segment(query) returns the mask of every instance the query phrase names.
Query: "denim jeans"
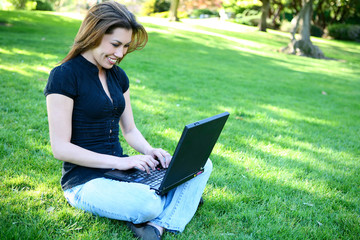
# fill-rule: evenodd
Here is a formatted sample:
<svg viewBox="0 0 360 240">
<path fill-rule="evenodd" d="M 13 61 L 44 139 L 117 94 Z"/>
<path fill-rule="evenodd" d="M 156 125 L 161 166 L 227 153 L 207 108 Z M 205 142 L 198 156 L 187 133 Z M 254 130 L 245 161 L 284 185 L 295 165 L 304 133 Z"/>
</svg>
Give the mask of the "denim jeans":
<svg viewBox="0 0 360 240">
<path fill-rule="evenodd" d="M 186 182 L 171 190 L 163 196 L 158 195 L 146 185 L 142 184 L 124 182 L 103 178 L 94 179 L 86 183 L 64 191 L 64 194 L 68 202 L 75 207 L 92 213 L 99 216 L 119 220 L 132 222 L 135 224 L 150 222 L 154 223 L 168 230 L 176 232 L 182 232 L 194 215 L 196 211 L 201 197 L 212 170 L 212 164 L 209 159 L 204 168 L 204 172 L 196 177 Z"/>
</svg>

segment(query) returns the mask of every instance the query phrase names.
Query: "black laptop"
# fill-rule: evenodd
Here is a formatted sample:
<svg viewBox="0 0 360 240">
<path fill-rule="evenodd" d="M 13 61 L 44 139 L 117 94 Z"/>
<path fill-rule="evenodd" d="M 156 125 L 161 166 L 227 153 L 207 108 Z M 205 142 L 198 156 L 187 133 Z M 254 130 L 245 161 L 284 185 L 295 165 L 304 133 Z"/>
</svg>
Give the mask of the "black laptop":
<svg viewBox="0 0 360 240">
<path fill-rule="evenodd" d="M 228 118 L 229 114 L 228 111 L 220 114 L 186 125 L 171 160 L 169 167 L 166 169 L 159 168 L 152 170 L 150 174 L 140 170 L 134 169 L 124 171 L 118 170 L 112 170 L 105 173 L 106 176 L 113 179 L 129 182 L 135 182 L 149 185 L 151 189 L 154 189 L 159 195 L 163 195 L 175 187 L 197 176 L 204 171 L 204 167 Z"/>
</svg>

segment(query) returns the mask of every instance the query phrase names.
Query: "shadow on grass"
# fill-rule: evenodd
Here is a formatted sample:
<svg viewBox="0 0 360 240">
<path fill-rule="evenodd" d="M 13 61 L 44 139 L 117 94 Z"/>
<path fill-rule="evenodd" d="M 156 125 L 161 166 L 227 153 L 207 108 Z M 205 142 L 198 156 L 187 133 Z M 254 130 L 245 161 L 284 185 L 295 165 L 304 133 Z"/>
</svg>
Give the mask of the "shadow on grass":
<svg viewBox="0 0 360 240">
<path fill-rule="evenodd" d="M 286 125 L 293 125 L 298 132 L 305 131 L 305 135 L 319 128 L 319 135 L 323 134 L 327 131 L 336 132 L 338 127 L 350 125 L 348 119 L 341 116 L 337 119 L 331 117 L 332 113 L 338 114 L 343 112 L 347 114 L 346 109 L 340 109 L 344 107 L 354 109 L 359 107 L 358 101 L 354 101 L 354 95 L 348 90 L 356 87 L 359 83 L 343 77 L 334 76 L 330 80 L 327 74 L 308 73 L 302 70 L 295 69 L 299 66 L 297 61 L 288 67 L 279 66 L 276 58 L 243 54 L 230 50 L 213 48 L 193 43 L 183 43 L 190 46 L 188 51 L 196 50 L 211 53 L 211 57 L 205 56 L 210 54 L 198 54 L 192 55 L 191 64 L 193 68 L 189 68 L 189 64 L 181 65 L 183 54 L 168 53 L 169 55 L 173 54 L 173 62 L 160 64 L 163 69 L 151 70 L 165 73 L 164 77 L 159 75 L 157 79 L 147 79 L 146 73 L 151 67 L 150 63 L 142 72 L 136 74 L 144 78 L 140 85 L 150 91 L 151 95 L 160 97 L 165 100 L 169 100 L 163 104 L 161 112 L 170 114 L 175 102 L 170 102 L 174 95 L 182 109 L 176 109 L 184 113 L 194 113 L 192 118 L 196 119 L 198 115 L 205 116 L 222 106 L 237 111 L 241 109 L 251 113 L 262 113 L 271 120 L 285 121 Z M 146 98 L 150 95 L 141 95 L 141 88 L 136 92 L 140 92 L 132 98 L 138 99 L 141 104 L 148 107 L 156 104 L 159 98 Z M 156 35 L 156 39 L 162 44 L 171 46 L 171 41 Z M 281 110 L 288 111 L 287 115 L 292 114 L 297 117 L 288 116 L 283 118 Z M 151 59 L 152 52 L 146 56 L 142 55 L 141 59 Z M 222 78 L 221 72 L 230 70 L 234 73 L 228 73 Z M 219 55 L 228 56 L 228 61 L 222 61 Z M 265 109 L 264 106 L 271 106 L 274 110 Z M 326 134 L 318 138 L 327 138 Z M 325 89 L 328 93 L 322 94 Z M 310 131 L 301 128 L 310 128 Z M 168 91 L 169 88 L 175 91 Z"/>
<path fill-rule="evenodd" d="M 174 105 L 165 100 L 169 93 L 167 85 L 172 84 L 177 93 L 182 115 L 187 115 L 194 119 L 204 117 L 221 110 L 233 110 L 227 126 L 219 143 L 234 151 L 241 151 L 234 156 L 248 155 L 261 165 L 263 169 L 248 177 L 247 171 L 243 164 L 236 159 L 221 158 L 217 155 L 213 158 L 216 168 L 210 182 L 215 187 L 211 190 L 219 190 L 222 197 L 221 201 L 208 192 L 211 203 L 219 215 L 225 214 L 225 208 L 234 213 L 237 203 L 248 203 L 252 206 L 265 205 L 270 208 L 269 202 L 275 193 L 281 193 L 280 200 L 285 196 L 287 203 L 298 207 L 295 214 L 287 205 L 273 215 L 269 209 L 264 210 L 268 216 L 276 218 L 280 221 L 292 219 L 281 219 L 278 214 L 290 214 L 297 222 L 293 224 L 297 230 L 310 228 L 310 232 L 301 234 L 295 238 L 314 236 L 330 237 L 335 234 L 351 236 L 350 229 L 356 228 L 356 216 L 350 212 L 358 208 L 357 197 L 358 189 L 352 183 L 358 169 L 355 160 L 360 154 L 355 146 L 360 143 L 354 134 L 360 130 L 347 116 L 352 115 L 351 120 L 359 114 L 346 110 L 359 108 L 358 101 L 354 101 L 353 95 L 349 90 L 359 85 L 359 81 L 354 81 L 354 75 L 334 74 L 330 79 L 328 73 L 308 72 L 314 63 L 327 67 L 322 60 L 310 60 L 304 63 L 302 58 L 291 62 L 284 60 L 287 66 L 280 65 L 277 57 L 253 55 L 227 49 L 222 44 L 222 49 L 192 42 L 177 43 L 169 49 L 187 49 L 180 44 L 187 45 L 189 52 L 199 52 L 191 57 L 191 61 L 183 64 L 184 53 L 166 52 L 174 61 L 161 65 L 163 71 L 167 70 L 166 78 L 157 80 L 138 73 L 143 87 L 150 90 L 153 96 L 162 96 L 167 103 L 160 107 L 172 118 Z M 329 222 L 318 213 L 324 211 L 333 212 L 346 208 L 342 216 Z M 260 147 L 267 147 L 285 152 L 294 152 L 301 155 L 296 157 L 287 157 L 264 150 Z M 150 98 L 137 93 L 134 98 L 138 99 L 142 106 L 150 106 L 157 103 Z M 226 199 L 227 191 L 231 195 L 239 191 L 237 184 L 242 185 L 247 177 L 248 189 L 230 199 Z M 159 43 L 172 46 L 172 40 L 157 34 L 153 34 Z M 334 230 L 315 229 L 325 220 Z M 302 208 L 311 208 L 315 205 L 307 201 L 315 202 L 316 206 L 308 215 L 301 213 Z M 283 237 L 295 236 L 291 229 L 283 230 Z M 247 225 L 249 232 L 256 232 L 256 228 L 265 227 L 266 223 L 262 221 L 263 226 L 251 227 Z M 277 172 L 280 176 L 260 177 L 272 171 Z M 222 78 L 213 72 L 227 72 Z M 176 121 L 169 121 L 170 126 L 177 127 Z M 251 138 L 256 139 L 255 146 L 250 146 Z M 229 69 L 235 73 L 233 78 L 229 78 Z M 270 233 L 258 237 L 269 237 L 276 233 Z M 282 227 L 287 228 L 287 224 L 279 223 Z M 176 79 L 168 83 L 165 79 Z M 345 134 L 339 132 L 339 128 L 345 131 Z M 148 117 L 154 113 L 149 110 Z M 242 75 L 250 70 L 251 74 Z M 256 187 L 248 182 L 255 182 Z M 147 61 L 145 57 L 139 61 Z M 141 112 L 148 108 L 142 107 Z M 227 56 L 225 62 L 222 56 Z M 250 216 L 256 219 L 256 214 Z M 289 182 L 285 183 L 288 176 Z M 190 64 L 192 68 L 187 70 Z"/>
</svg>

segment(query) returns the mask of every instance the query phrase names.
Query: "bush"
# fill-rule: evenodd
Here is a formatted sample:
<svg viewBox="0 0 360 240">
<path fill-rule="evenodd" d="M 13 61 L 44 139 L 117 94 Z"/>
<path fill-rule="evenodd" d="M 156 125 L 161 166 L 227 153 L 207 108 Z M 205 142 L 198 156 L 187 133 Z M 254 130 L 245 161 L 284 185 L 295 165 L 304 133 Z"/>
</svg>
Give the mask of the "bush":
<svg viewBox="0 0 360 240">
<path fill-rule="evenodd" d="M 171 4 L 169 0 L 157 0 L 155 4 L 155 8 L 154 12 L 162 12 L 169 11 L 170 7 Z"/>
<path fill-rule="evenodd" d="M 169 18 L 169 11 L 164 11 L 166 12 L 154 13 L 150 14 L 151 17 L 164 18 Z M 182 11 L 179 11 L 178 10 L 177 15 L 179 19 L 188 18 L 188 16 L 186 12 Z"/>
<path fill-rule="evenodd" d="M 34 10 L 36 7 L 36 2 L 32 0 L 0 0 L 0 9 L 3 10 L 13 10 L 17 9 L 22 10 Z"/>
<path fill-rule="evenodd" d="M 237 5 L 239 4 L 234 5 L 230 4 L 223 4 L 224 8 L 225 8 L 226 12 L 231 12 L 235 14 L 233 15 L 241 14 L 247 11 L 253 10 L 259 12 L 261 11 L 261 5 L 253 4 L 243 4 Z"/>
<path fill-rule="evenodd" d="M 327 29 L 328 31 L 329 36 L 333 37 L 334 39 L 343 40 L 360 41 L 360 25 L 340 24 L 332 24 L 334 25 L 329 25 Z"/>
<path fill-rule="evenodd" d="M 216 11 L 212 11 L 208 9 L 195 9 L 191 14 L 192 17 L 198 18 L 215 17 L 215 16 L 218 17 L 219 15 L 220 14 Z"/>
<path fill-rule="evenodd" d="M 36 10 L 49 11 L 53 11 L 53 7 L 52 7 L 51 3 L 47 2 L 48 1 L 42 2 L 44 1 L 37 0 L 36 3 L 37 3 L 36 6 Z"/>
<path fill-rule="evenodd" d="M 322 37 L 324 33 L 324 30 L 320 27 L 315 25 L 311 25 L 311 27 L 310 32 L 311 36 L 320 37 Z M 291 22 L 287 21 L 288 20 L 283 20 L 280 27 L 280 31 L 286 32 L 290 32 L 292 27 L 292 26 Z M 298 28 L 297 31 L 297 33 L 300 33 L 300 28 Z"/>
<path fill-rule="evenodd" d="M 260 22 L 261 14 L 261 8 L 258 7 L 260 6 L 255 5 L 251 5 L 247 8 L 241 9 L 242 10 L 241 13 L 237 13 L 235 16 L 235 21 L 238 23 L 250 26 L 258 26 Z"/>
<path fill-rule="evenodd" d="M 164 11 L 166 12 L 162 12 L 152 13 L 150 15 L 151 17 L 164 18 L 168 18 L 169 16 L 169 11 Z"/>
<path fill-rule="evenodd" d="M 280 27 L 280 31 L 286 32 L 290 32 L 291 28 L 291 22 L 287 20 L 283 20 L 281 23 Z"/>
<path fill-rule="evenodd" d="M 238 23 L 250 26 L 258 26 L 260 21 L 261 15 L 262 14 L 254 15 L 245 16 L 242 14 L 237 14 L 236 17 L 235 21 Z"/>
<path fill-rule="evenodd" d="M 152 15 L 150 14 L 154 13 L 156 0 L 149 0 L 145 1 L 142 5 L 141 10 L 141 14 L 147 16 Z"/>
<path fill-rule="evenodd" d="M 142 14 L 144 15 L 148 15 L 148 16 L 154 13 L 158 13 L 168 11 L 170 8 L 170 1 L 168 0 L 146 0 L 142 6 Z"/>
<path fill-rule="evenodd" d="M 282 21 L 286 21 L 291 22 L 292 18 L 293 20 L 294 14 L 285 10 L 285 11 L 284 13 L 280 15 L 280 20 Z"/>
<path fill-rule="evenodd" d="M 255 16 L 260 14 L 261 12 L 261 11 L 254 9 L 247 9 L 241 14 L 244 16 Z"/>
<path fill-rule="evenodd" d="M 324 33 L 323 29 L 320 27 L 315 25 L 311 25 L 311 27 L 310 32 L 311 36 L 320 37 L 322 37 Z"/>
<path fill-rule="evenodd" d="M 15 8 L 16 9 L 25 9 L 26 7 L 26 3 L 27 5 L 28 0 L 8 0 Z"/>
</svg>

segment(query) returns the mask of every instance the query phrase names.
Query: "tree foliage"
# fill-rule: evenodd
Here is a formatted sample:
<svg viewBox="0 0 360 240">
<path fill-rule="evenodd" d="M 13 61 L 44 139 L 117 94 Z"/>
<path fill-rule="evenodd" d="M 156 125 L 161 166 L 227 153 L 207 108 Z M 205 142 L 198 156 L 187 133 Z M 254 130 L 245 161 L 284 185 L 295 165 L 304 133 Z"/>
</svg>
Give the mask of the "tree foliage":
<svg viewBox="0 0 360 240">
<path fill-rule="evenodd" d="M 27 4 L 28 0 L 8 0 L 15 8 L 16 9 L 25 9 L 26 5 L 26 2 Z"/>
<path fill-rule="evenodd" d="M 149 15 L 153 13 L 164 12 L 169 10 L 170 8 L 170 0 L 146 0 L 142 5 L 142 13 L 145 15 Z"/>
<path fill-rule="evenodd" d="M 312 4 L 313 13 L 312 18 L 313 24 L 324 28 L 331 24 L 338 23 L 360 23 L 360 0 L 314 0 Z M 273 25 L 280 23 L 284 18 L 290 21 L 300 12 L 304 5 L 303 0 L 262 0 L 255 1 L 241 0 L 224 0 L 223 4 L 226 9 L 233 12 L 234 14 L 241 13 L 246 9 L 256 6 L 263 6 L 264 10 L 268 1 L 269 1 L 270 6 L 267 13 L 267 17 L 271 19 Z"/>
</svg>

